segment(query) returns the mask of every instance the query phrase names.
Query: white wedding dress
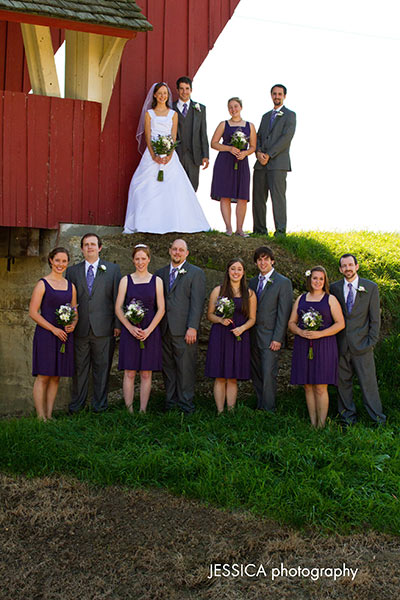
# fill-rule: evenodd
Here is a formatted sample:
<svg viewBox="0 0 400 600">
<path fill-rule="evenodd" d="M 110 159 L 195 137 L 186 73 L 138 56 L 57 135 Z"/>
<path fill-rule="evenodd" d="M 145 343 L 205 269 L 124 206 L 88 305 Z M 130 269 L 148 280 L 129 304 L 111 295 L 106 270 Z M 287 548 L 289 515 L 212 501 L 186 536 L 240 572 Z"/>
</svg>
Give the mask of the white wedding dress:
<svg viewBox="0 0 400 600">
<path fill-rule="evenodd" d="M 170 232 L 181 232 L 190 233 L 204 231 L 208 231 L 210 228 L 193 188 L 180 162 L 176 151 L 167 165 L 160 165 L 154 161 L 147 147 L 131 181 L 128 196 L 128 202 L 125 220 L 124 233 L 146 232 L 162 234 Z M 149 112 L 151 119 L 151 135 L 154 140 L 160 135 L 167 135 L 171 134 L 174 111 L 170 110 L 167 116 L 157 116 L 151 108 Z M 164 179 L 161 183 L 157 178 L 160 167 L 164 170 Z"/>
</svg>

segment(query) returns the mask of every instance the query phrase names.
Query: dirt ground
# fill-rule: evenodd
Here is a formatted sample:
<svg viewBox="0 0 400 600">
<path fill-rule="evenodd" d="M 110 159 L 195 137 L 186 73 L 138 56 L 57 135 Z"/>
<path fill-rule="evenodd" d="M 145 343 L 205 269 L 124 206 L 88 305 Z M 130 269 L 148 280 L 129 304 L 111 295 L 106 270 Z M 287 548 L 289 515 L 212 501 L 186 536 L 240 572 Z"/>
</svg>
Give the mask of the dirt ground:
<svg viewBox="0 0 400 600">
<path fill-rule="evenodd" d="M 126 490 L 118 488 L 96 489 L 76 481 L 56 477 L 31 480 L 0 475 L 0 600 L 226 600 L 346 599 L 371 600 L 397 598 L 400 588 L 399 555 L 400 539 L 372 532 L 350 536 L 323 536 L 317 532 L 301 533 L 246 514 L 226 512 L 156 490 Z M 210 576 L 210 564 L 217 575 L 220 562 L 231 565 L 230 577 Z M 232 567 L 235 563 L 247 568 L 247 574 L 236 576 Z M 340 576 L 344 566 L 357 571 L 355 576 Z M 338 569 L 335 582 L 329 569 Z M 259 577 L 251 577 L 257 569 Z"/>
</svg>

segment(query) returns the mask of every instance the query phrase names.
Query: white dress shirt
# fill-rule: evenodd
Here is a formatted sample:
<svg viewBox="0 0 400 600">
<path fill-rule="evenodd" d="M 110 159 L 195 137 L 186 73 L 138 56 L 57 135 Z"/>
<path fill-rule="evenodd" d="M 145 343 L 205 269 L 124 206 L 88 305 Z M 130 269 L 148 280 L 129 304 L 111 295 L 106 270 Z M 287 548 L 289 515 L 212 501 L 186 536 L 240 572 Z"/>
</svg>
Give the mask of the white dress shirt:
<svg viewBox="0 0 400 600">
<path fill-rule="evenodd" d="M 354 301 L 355 301 L 357 290 L 359 286 L 359 278 L 357 275 L 353 282 L 348 282 L 345 278 L 344 281 L 344 289 L 343 287 L 345 303 L 346 301 L 347 303 L 347 298 L 349 291 L 348 283 L 351 283 L 353 288 L 353 294 Z"/>
<path fill-rule="evenodd" d="M 178 99 L 177 103 L 177 107 L 180 112 L 183 113 L 183 108 L 185 103 L 187 106 L 188 111 L 190 107 L 190 99 L 186 102 L 184 102 L 180 99 Z"/>
<path fill-rule="evenodd" d="M 93 271 L 94 277 L 95 279 L 100 259 L 98 258 L 96 262 L 92 263 L 89 263 L 86 259 L 85 262 L 85 275 L 87 278 L 87 273 L 90 265 L 94 266 L 93 267 Z"/>
<path fill-rule="evenodd" d="M 262 290 L 264 290 L 264 289 L 271 277 L 274 271 L 274 268 L 272 268 L 267 274 L 263 276 L 260 272 L 259 275 L 259 282 L 262 276 L 263 277 L 264 277 L 262 284 Z"/>
</svg>

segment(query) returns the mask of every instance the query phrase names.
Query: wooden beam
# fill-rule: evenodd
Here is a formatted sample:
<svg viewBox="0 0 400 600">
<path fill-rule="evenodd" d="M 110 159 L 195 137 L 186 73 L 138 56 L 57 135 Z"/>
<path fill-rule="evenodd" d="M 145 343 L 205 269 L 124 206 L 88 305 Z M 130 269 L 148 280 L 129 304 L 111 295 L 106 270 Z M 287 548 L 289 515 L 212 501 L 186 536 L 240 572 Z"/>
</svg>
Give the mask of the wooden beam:
<svg viewBox="0 0 400 600">
<path fill-rule="evenodd" d="M 21 23 L 21 28 L 32 89 L 35 94 L 47 96 L 60 97 L 60 90 L 55 63 L 53 46 L 51 37 L 50 28 L 43 26 Z"/>
<path fill-rule="evenodd" d="M 102 129 L 104 124 L 115 81 L 118 71 L 124 47 L 127 40 L 113 37 L 72 31 L 65 31 L 66 43 L 65 90 L 65 97 L 100 102 L 102 106 Z"/>
</svg>

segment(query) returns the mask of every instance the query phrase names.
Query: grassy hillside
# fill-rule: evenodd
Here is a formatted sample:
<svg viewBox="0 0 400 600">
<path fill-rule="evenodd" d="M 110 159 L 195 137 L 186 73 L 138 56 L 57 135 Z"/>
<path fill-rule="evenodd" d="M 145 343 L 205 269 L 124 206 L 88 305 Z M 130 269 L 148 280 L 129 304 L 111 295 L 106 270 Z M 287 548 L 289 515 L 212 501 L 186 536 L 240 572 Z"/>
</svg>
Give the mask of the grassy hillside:
<svg viewBox="0 0 400 600">
<path fill-rule="evenodd" d="M 230 509 L 242 509 L 300 527 L 316 526 L 326 531 L 345 532 L 367 528 L 400 533 L 400 273 L 400 236 L 392 234 L 354 233 L 350 234 L 303 233 L 290 235 L 278 242 L 267 240 L 276 251 L 280 271 L 291 276 L 298 293 L 303 290 L 305 269 L 317 264 L 325 265 L 332 280 L 338 278 L 337 259 L 344 252 L 353 252 L 359 258 L 360 274 L 377 282 L 381 293 L 384 334 L 377 349 L 377 368 L 384 409 L 388 417 L 387 427 L 373 428 L 360 402 L 360 390 L 355 388 L 361 423 L 344 432 L 335 420 L 335 390 L 331 395 L 330 419 L 324 431 L 314 431 L 309 426 L 303 391 L 298 388 L 279 397 L 277 415 L 261 414 L 253 412 L 254 401 L 241 401 L 235 413 L 216 418 L 212 397 L 197 398 L 198 412 L 188 421 L 177 413 L 165 415 L 161 413 L 162 396 L 152 399 L 150 414 L 129 416 L 121 406 L 114 407 L 106 414 L 97 416 L 87 413 L 72 418 L 62 415 L 53 422 L 42 424 L 31 418 L 0 422 L 0 468 L 8 473 L 22 473 L 29 477 L 58 473 L 67 474 L 98 485 L 119 484 L 130 487 L 162 487 L 178 494 Z M 196 263 L 209 268 L 221 268 L 231 256 L 243 255 L 251 272 L 251 256 L 256 246 L 265 242 L 265 238 L 229 239 L 217 233 L 190 236 L 191 254 Z M 160 253 L 165 250 L 169 236 L 139 236 Z M 138 236 L 126 236 L 119 242 L 126 247 L 138 242 Z"/>
</svg>

